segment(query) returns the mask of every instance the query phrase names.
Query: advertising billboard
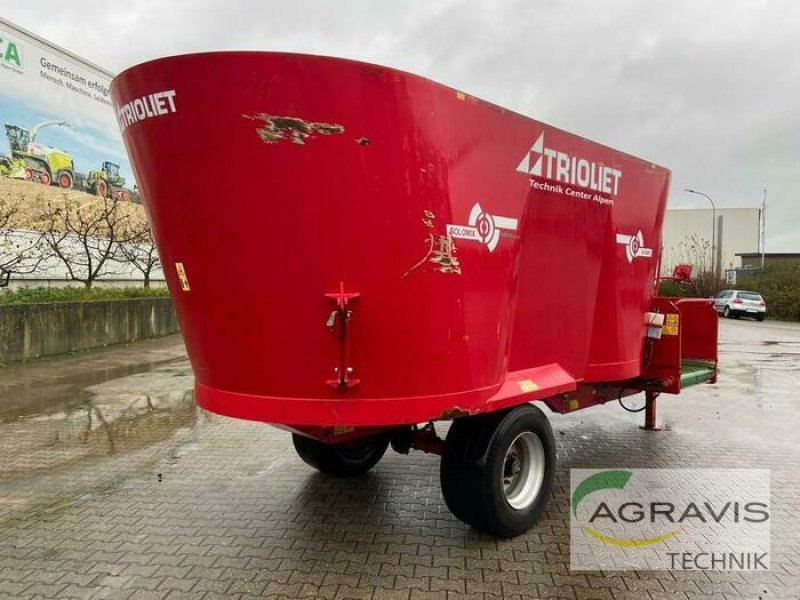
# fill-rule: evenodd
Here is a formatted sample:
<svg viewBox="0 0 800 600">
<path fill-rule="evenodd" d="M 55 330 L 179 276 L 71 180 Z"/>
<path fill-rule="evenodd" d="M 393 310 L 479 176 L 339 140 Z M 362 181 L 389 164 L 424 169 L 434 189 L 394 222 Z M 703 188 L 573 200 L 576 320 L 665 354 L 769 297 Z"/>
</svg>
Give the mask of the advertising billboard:
<svg viewBox="0 0 800 600">
<path fill-rule="evenodd" d="M 134 180 L 124 149 L 109 95 L 109 87 L 113 74 L 5 20 L 0 18 L 0 125 L 0 176 L 23 178 L 47 185 L 79 190 L 124 200 L 136 199 Z"/>
</svg>

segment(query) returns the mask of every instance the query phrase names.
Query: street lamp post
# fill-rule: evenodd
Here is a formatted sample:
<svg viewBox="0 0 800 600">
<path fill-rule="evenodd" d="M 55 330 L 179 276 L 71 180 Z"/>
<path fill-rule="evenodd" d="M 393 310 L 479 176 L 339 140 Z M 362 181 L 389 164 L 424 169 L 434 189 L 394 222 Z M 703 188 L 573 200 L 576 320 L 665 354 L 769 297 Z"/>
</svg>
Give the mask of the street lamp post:
<svg viewBox="0 0 800 600">
<path fill-rule="evenodd" d="M 716 221 L 715 206 L 711 197 L 702 192 L 690 189 L 685 189 L 686 192 L 704 196 L 710 203 L 712 207 L 712 248 L 711 246 L 712 254 L 712 270 L 716 278 L 717 275 L 716 252 Z"/>
</svg>

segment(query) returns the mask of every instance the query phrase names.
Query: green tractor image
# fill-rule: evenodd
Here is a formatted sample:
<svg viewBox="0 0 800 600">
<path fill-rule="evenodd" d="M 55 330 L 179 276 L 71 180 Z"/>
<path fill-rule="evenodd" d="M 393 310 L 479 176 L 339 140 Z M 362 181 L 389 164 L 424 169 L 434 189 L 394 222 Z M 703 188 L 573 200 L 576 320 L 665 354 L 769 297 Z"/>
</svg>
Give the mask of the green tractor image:
<svg viewBox="0 0 800 600">
<path fill-rule="evenodd" d="M 66 189 L 72 189 L 75 176 L 75 171 L 72 157 L 66 152 L 55 148 L 36 143 L 36 137 L 40 129 L 51 126 L 71 126 L 68 122 L 60 120 L 52 120 L 38 123 L 29 130 L 19 126 L 10 124 L 4 124 L 11 151 L 11 156 L 4 159 L 3 164 L 10 177 L 17 177 L 21 176 L 28 180 L 37 181 L 46 185 L 57 185 Z"/>
<path fill-rule="evenodd" d="M 0 156 L 0 177 L 4 177 L 21 179 L 25 177 L 25 164 L 23 160 L 14 158 L 10 156 Z"/>
<path fill-rule="evenodd" d="M 86 182 L 86 187 L 87 191 L 104 198 L 111 198 L 115 200 L 131 201 L 131 191 L 125 188 L 125 179 L 120 174 L 120 165 L 109 161 L 104 161 L 100 169 L 94 169 L 89 171 Z"/>
</svg>

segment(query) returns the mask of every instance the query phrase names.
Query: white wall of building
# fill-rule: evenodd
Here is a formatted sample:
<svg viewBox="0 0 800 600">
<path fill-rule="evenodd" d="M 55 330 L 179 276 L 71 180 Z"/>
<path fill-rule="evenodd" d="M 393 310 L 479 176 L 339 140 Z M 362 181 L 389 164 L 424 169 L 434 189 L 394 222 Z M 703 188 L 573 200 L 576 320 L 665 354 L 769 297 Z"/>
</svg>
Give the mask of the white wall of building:
<svg viewBox="0 0 800 600">
<path fill-rule="evenodd" d="M 32 257 L 18 265 L 21 271 L 27 271 L 35 267 L 32 272 L 19 274 L 14 273 L 9 282 L 9 288 L 28 287 L 46 287 L 81 286 L 81 283 L 70 279 L 69 272 L 61 260 L 53 256 L 47 256 L 47 251 L 43 250 L 39 253 L 26 251 L 23 255 Z M 144 275 L 132 265 L 124 260 L 120 262 L 109 260 L 102 276 L 96 281 L 97 286 L 137 287 L 143 285 Z M 14 248 L 30 248 L 41 236 L 39 232 L 21 231 L 0 231 L 0 258 L 7 259 L 9 254 L 15 253 Z M 76 254 L 81 261 L 86 258 L 78 239 L 73 237 L 62 243 L 62 251 Z M 151 286 L 156 287 L 165 285 L 165 277 L 161 268 L 155 268 L 151 274 Z M 75 272 L 82 277 L 86 275 L 86 269 L 74 264 Z M 101 257 L 98 252 L 91 252 L 95 261 Z M 42 259 L 39 256 L 46 256 Z"/>
<path fill-rule="evenodd" d="M 670 273 L 675 265 L 681 263 L 691 263 L 699 271 L 710 270 L 712 263 L 711 245 L 712 237 L 712 209 L 670 209 L 666 211 L 663 233 L 662 273 Z M 721 208 L 716 210 L 717 221 L 722 216 L 721 229 L 717 229 L 717 243 L 721 252 L 721 273 L 727 269 L 741 267 L 737 253 L 758 252 L 759 208 Z"/>
</svg>

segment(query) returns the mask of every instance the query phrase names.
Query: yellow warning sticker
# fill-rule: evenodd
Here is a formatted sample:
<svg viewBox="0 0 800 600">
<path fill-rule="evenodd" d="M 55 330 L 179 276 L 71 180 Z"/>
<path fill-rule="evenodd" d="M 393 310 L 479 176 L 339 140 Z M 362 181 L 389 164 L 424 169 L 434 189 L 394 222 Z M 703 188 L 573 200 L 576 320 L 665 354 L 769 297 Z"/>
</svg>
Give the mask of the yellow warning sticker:
<svg viewBox="0 0 800 600">
<path fill-rule="evenodd" d="M 535 391 L 539 389 L 539 387 L 536 383 L 531 380 L 520 380 L 518 384 L 522 392 L 531 392 Z"/>
<path fill-rule="evenodd" d="M 662 335 L 670 335 L 675 336 L 679 334 L 679 314 L 675 313 L 671 314 L 667 314 L 665 317 L 665 321 L 662 330 Z"/>
<path fill-rule="evenodd" d="M 465 100 L 465 93 L 460 91 L 457 91 L 456 93 L 457 99 L 461 100 Z"/>
<path fill-rule="evenodd" d="M 334 428 L 334 435 L 341 435 L 352 432 L 356 429 L 352 426 L 339 425 L 335 425 Z"/>
<path fill-rule="evenodd" d="M 190 291 L 190 287 L 187 275 L 184 266 L 182 262 L 176 262 L 175 265 L 180 284 L 183 291 Z"/>
<path fill-rule="evenodd" d="M 569 401 L 569 410 L 574 411 L 572 410 L 577 410 L 580 406 L 578 399 L 574 398 L 570 398 Z"/>
</svg>

